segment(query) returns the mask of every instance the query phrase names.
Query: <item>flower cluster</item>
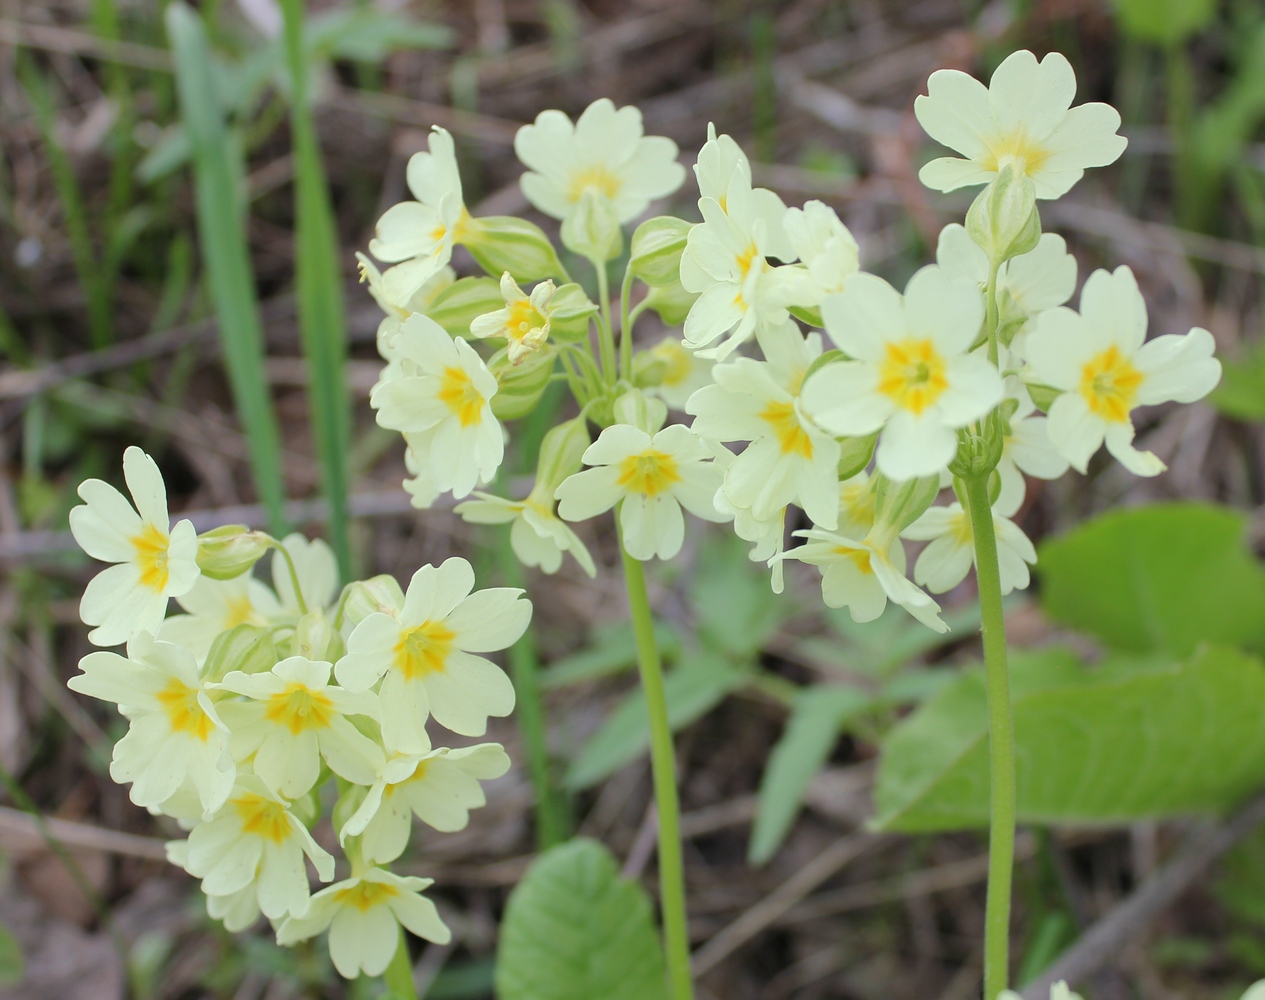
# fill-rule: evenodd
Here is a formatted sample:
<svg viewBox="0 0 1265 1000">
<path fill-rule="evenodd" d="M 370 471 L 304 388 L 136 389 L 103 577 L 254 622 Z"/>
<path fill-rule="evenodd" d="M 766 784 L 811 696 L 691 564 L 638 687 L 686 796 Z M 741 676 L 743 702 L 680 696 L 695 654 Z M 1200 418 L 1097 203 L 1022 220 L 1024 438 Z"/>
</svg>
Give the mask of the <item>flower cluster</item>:
<svg viewBox="0 0 1265 1000">
<path fill-rule="evenodd" d="M 1159 457 L 1135 447 L 1132 413 L 1138 406 L 1199 400 L 1216 385 L 1221 371 L 1207 330 L 1146 339 L 1146 304 L 1128 267 L 1091 274 L 1073 310 L 1078 265 L 1060 236 L 1041 232 L 1038 200 L 1063 196 L 1089 167 L 1112 163 L 1125 148 L 1116 111 L 1103 103 L 1071 107 L 1076 81 L 1066 58 L 1020 51 L 1002 62 L 988 87 L 959 71 L 936 71 L 914 108 L 927 133 L 962 154 L 930 161 L 920 176 L 939 191 L 986 184 L 965 218 L 940 233 L 935 262 L 916 271 L 902 289 L 860 269 L 859 245 L 834 210 L 817 200 L 789 209 L 774 192 L 754 185 L 750 163 L 734 139 L 711 128 L 694 165 L 700 223 L 654 216 L 635 228 L 617 310 L 609 299 L 607 265 L 626 245 L 622 227 L 683 181 L 670 140 L 644 136 L 639 112 L 599 100 L 574 123 L 559 111 L 545 111 L 517 137 L 524 195 L 541 212 L 560 220 L 563 244 L 595 268 L 596 302 L 557 265 L 546 281 L 537 271 L 557 254 L 519 232 L 498 256 L 503 272 L 476 253 L 488 277 L 445 277 L 449 228 L 466 240 L 500 225 L 464 216 L 451 143 L 440 130 L 409 165 L 409 183 L 420 200 L 388 210 L 369 249 L 383 261 L 403 261 L 369 282 L 387 313 L 379 340 L 388 364 L 371 399 L 381 425 L 403 432 L 415 478 L 406 484 L 419 507 L 450 491 L 459 500 L 493 478 L 502 454 L 502 422 L 528 413 L 550 380 L 566 381 L 581 412 L 546 436 L 533 489 L 522 501 L 479 492 L 456 509 L 474 523 L 512 522 L 511 540 L 522 562 L 555 572 L 567 551 L 592 575 L 594 563 L 576 533 L 565 525 L 616 509 L 624 549 L 637 559 L 672 558 L 685 538 L 683 513 L 730 524 L 781 587 L 785 559 L 819 566 L 824 600 L 866 622 L 894 601 L 934 629 L 944 629 L 934 597 L 960 584 L 972 566 L 976 525 L 965 496 L 968 480 L 987 480 L 1004 591 L 1026 587 L 1037 554 L 1013 519 L 1024 501 L 1025 476 L 1054 480 L 1072 467 L 1082 472 L 1101 445 L 1132 473 L 1150 476 L 1165 468 Z M 648 308 L 682 333 L 635 351 L 631 327 Z M 926 543 L 909 570 L 904 542 Z M 417 220 L 408 239 L 398 224 L 405 215 Z M 788 524 L 793 532 L 804 544 L 786 549 Z M 669 406 L 690 422 L 667 423 Z M 958 496 L 934 505 L 949 486 Z M 410 282 L 391 278 L 405 266 Z"/>
<path fill-rule="evenodd" d="M 75 538 L 89 555 L 115 564 L 97 575 L 85 590 L 81 611 L 97 646 L 127 645 L 125 654 L 102 649 L 86 655 L 70 688 L 114 704 L 129 723 L 114 749 L 110 772 L 138 806 L 176 819 L 189 835 L 168 845 L 169 858 L 201 881 L 209 912 L 231 930 L 243 930 L 265 915 L 285 945 L 328 931 L 333 964 L 343 976 L 381 975 L 398 947 L 398 925 L 431 942 L 448 942 L 451 933 L 424 892 L 431 880 L 395 875 L 388 867 L 407 847 L 414 816 L 439 831 L 460 830 L 485 799 L 480 783 L 504 775 L 510 763 L 500 744 L 482 743 L 455 749 L 431 745 L 428 718 L 464 737 L 484 736 L 489 717 L 510 714 L 515 693 L 506 674 L 481 655 L 513 644 L 527 627 L 532 608 L 517 589 L 475 590 L 472 567 L 459 557 L 418 570 L 405 590 L 386 575 L 338 588 L 335 561 L 328 545 L 293 534 L 281 541 L 232 525 L 197 536 L 189 520 L 170 529 L 164 483 L 154 460 L 134 446 L 124 454 L 124 472 L 133 503 L 102 480 L 85 481 L 70 519 Z M 325 788 L 337 784 L 331 830 L 321 826 Z M 272 550 L 272 586 L 252 575 L 254 564 Z M 348 866 L 338 882 L 334 846 L 340 845 Z M 326 887 L 313 895 L 307 863 Z M 172 596 L 184 612 L 165 615 Z"/>
</svg>

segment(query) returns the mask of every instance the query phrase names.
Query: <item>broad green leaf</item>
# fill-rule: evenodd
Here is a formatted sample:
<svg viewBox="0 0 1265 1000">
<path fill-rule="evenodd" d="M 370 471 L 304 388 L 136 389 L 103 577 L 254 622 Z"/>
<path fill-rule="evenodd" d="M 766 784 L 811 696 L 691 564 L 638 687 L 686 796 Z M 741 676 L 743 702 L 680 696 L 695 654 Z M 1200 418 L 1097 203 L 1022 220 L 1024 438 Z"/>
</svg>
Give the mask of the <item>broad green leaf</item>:
<svg viewBox="0 0 1265 1000">
<path fill-rule="evenodd" d="M 1042 824 L 1128 823 L 1144 818 L 1221 811 L 1265 782 L 1265 727 L 1260 725 L 1261 705 L 1265 703 L 1265 670 L 1260 661 L 1228 647 L 1206 647 L 1185 663 L 1116 659 L 1096 668 L 1083 668 L 1069 651 L 1054 650 L 1016 655 L 1011 665 L 1017 752 L 1019 821 Z M 988 819 L 989 793 L 987 713 L 983 674 L 975 669 L 932 699 L 895 729 L 884 745 L 876 788 L 877 826 L 891 830 L 925 832 L 986 826 Z"/>
<path fill-rule="evenodd" d="M 1215 887 L 1215 893 L 1219 900 L 1237 916 L 1265 928 L 1265 828 L 1258 828 L 1254 833 L 1240 843 L 1225 857 L 1220 866 L 1221 876 Z"/>
<path fill-rule="evenodd" d="M 647 894 L 638 884 L 620 879 L 615 860 L 603 846 L 589 839 L 574 839 L 541 855 L 509 897 L 501 927 L 495 975 L 496 994 L 499 1000 L 667 1000 L 665 965 Z"/>
<path fill-rule="evenodd" d="M 0 987 L 19 985 L 25 977 L 25 968 L 24 957 L 18 942 L 6 926 L 0 925 Z"/>
<path fill-rule="evenodd" d="M 813 777 L 825 763 L 847 721 L 873 705 L 873 698 L 858 689 L 834 686 L 815 686 L 800 691 L 782 736 L 772 750 L 761 781 L 757 811 L 748 852 L 749 861 L 756 865 L 765 864 L 779 848 L 800 810 L 805 792 Z"/>
<path fill-rule="evenodd" d="M 644 694 L 639 685 L 616 709 L 598 731 L 581 749 L 565 775 L 564 784 L 574 790 L 586 788 L 600 781 L 640 756 L 649 747 L 649 723 Z M 719 655 L 705 650 L 684 659 L 677 668 L 666 674 L 664 683 L 670 726 L 675 732 L 695 721 L 716 706 L 725 696 L 745 683 L 750 675 L 735 668 Z"/>
<path fill-rule="evenodd" d="M 1155 651 L 1184 656 L 1204 640 L 1265 649 L 1265 572 L 1245 544 L 1245 517 L 1227 508 L 1197 503 L 1168 503 L 1111 512 L 1041 546 L 1038 567 L 1044 611 L 1057 621 L 1093 634 L 1117 649 L 1136 652 Z"/>
<path fill-rule="evenodd" d="M 270 529 L 275 533 L 284 533 L 283 501 L 279 433 L 270 395 L 265 379 L 263 336 L 250 257 L 246 239 L 239 182 L 242 172 L 228 137 L 213 79 L 207 38 L 200 18 L 181 0 L 169 4 L 164 17 L 173 52 L 181 113 L 190 137 L 193 154 L 199 241 L 217 317 L 222 348 L 239 420 L 246 435 L 255 486 L 269 514 Z"/>
<path fill-rule="evenodd" d="M 743 657 L 751 655 L 758 651 L 777 629 L 783 619 L 795 609 L 790 602 L 774 598 L 770 590 L 768 574 L 752 565 L 747 557 L 746 544 L 730 538 L 726 543 L 704 549 L 704 562 L 690 589 L 690 600 L 696 614 L 699 631 L 707 643 Z"/>
<path fill-rule="evenodd" d="M 541 673 L 541 682 L 544 689 L 554 689 L 616 675 L 634 667 L 637 661 L 636 643 L 631 626 L 626 624 L 596 631 L 590 644 L 580 651 L 556 661 Z M 656 644 L 663 660 L 672 661 L 680 654 L 681 640 L 675 629 L 663 623 L 655 623 Z"/>
<path fill-rule="evenodd" d="M 1164 46 L 1177 45 L 1202 30 L 1211 22 L 1216 10 L 1215 0 L 1114 0 L 1114 6 L 1121 26 L 1127 34 L 1136 39 Z"/>
</svg>

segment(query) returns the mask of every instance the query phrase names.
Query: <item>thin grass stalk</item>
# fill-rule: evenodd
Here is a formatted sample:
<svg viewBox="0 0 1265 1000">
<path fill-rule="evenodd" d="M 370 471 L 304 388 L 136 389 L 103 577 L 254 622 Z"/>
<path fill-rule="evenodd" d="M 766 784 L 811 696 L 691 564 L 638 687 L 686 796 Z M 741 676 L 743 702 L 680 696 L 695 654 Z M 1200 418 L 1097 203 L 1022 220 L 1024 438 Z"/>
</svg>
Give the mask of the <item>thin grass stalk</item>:
<svg viewBox="0 0 1265 1000">
<path fill-rule="evenodd" d="M 192 140 L 199 238 L 219 327 L 220 339 L 235 403 L 246 436 L 255 486 L 267 513 L 271 533 L 285 535 L 284 501 L 279 430 L 264 374 L 264 340 L 244 224 L 244 205 L 238 181 L 241 173 L 232 160 L 237 146 L 230 141 L 214 88 L 207 37 L 200 18 L 181 0 L 175 0 L 166 11 L 165 20 L 173 51 L 181 113 Z"/>
<path fill-rule="evenodd" d="M 347 460 L 350 444 L 351 403 L 345 377 L 347 346 L 338 240 L 321 153 L 307 97 L 309 66 L 303 36 L 304 0 L 283 0 L 286 47 L 291 79 L 290 116 L 295 162 L 296 269 L 299 326 L 309 373 L 309 412 L 322 474 L 323 490 L 330 508 L 329 533 L 344 580 L 352 578 L 347 509 L 348 477 Z"/>
</svg>

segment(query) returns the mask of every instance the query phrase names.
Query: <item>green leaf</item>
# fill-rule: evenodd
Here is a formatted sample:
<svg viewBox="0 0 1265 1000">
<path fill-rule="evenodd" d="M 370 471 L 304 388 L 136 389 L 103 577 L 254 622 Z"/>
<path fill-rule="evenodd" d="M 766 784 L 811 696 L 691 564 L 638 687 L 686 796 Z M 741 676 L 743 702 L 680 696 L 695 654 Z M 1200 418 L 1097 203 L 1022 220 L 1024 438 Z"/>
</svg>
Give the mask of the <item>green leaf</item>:
<svg viewBox="0 0 1265 1000">
<path fill-rule="evenodd" d="M 1107 513 L 1041 546 L 1039 564 L 1043 608 L 1054 620 L 1091 633 L 1117 649 L 1139 652 L 1158 651 L 1183 656 L 1205 640 L 1265 650 L 1265 573 L 1245 544 L 1245 517 L 1226 508 L 1196 503 L 1168 503 Z"/>
<path fill-rule="evenodd" d="M 590 839 L 574 839 L 541 855 L 510 895 L 501 927 L 495 977 L 496 995 L 505 1000 L 667 1000 L 665 965 L 647 894 L 638 884 L 620 879 L 615 860 L 605 848 Z"/>
<path fill-rule="evenodd" d="M 1121 26 L 1127 34 L 1136 39 L 1164 46 L 1176 45 L 1202 30 L 1211 22 L 1216 10 L 1215 0 L 1114 0 L 1114 6 Z"/>
<path fill-rule="evenodd" d="M 639 686 L 626 697 L 598 731 L 580 750 L 567 772 L 563 783 L 569 788 L 579 790 L 597 783 L 643 754 L 649 746 L 649 723 L 644 694 Z M 675 732 L 695 721 L 713 708 L 728 694 L 745 683 L 750 675 L 736 669 L 717 653 L 702 651 L 685 660 L 665 676 L 665 691 L 671 729 Z"/>
<path fill-rule="evenodd" d="M 1223 369 L 1222 380 L 1209 398 L 1218 411 L 1230 417 L 1249 422 L 1265 420 L 1265 340 L 1261 340 L 1240 359 L 1221 358 Z"/>
<path fill-rule="evenodd" d="M 980 612 L 977 604 L 943 612 L 942 619 L 950 626 L 947 633 L 936 633 L 922 625 L 893 603 L 889 603 L 882 615 L 874 622 L 856 623 L 847 609 L 826 609 L 827 622 L 842 641 L 811 637 L 797 643 L 825 666 L 836 665 L 843 670 L 875 677 L 885 677 L 916 658 L 978 632 L 980 625 Z"/>
<path fill-rule="evenodd" d="M 322 158 L 304 88 L 309 72 L 303 40 L 303 0 L 283 0 L 286 48 L 291 76 L 291 125 L 295 162 L 295 249 L 299 327 L 309 374 L 309 417 L 320 462 L 323 490 L 329 509 L 328 529 L 343 581 L 349 579 L 352 571 L 347 508 L 348 480 L 347 458 L 350 447 L 351 403 L 345 375 L 347 349 L 338 240 Z"/>
<path fill-rule="evenodd" d="M 597 630 L 589 645 L 580 651 L 556 661 L 541 674 L 542 688 L 549 690 L 616 675 L 634 667 L 637 661 L 636 643 L 631 625 L 625 624 L 609 628 Z M 665 623 L 657 622 L 655 626 L 656 643 L 663 660 L 672 661 L 680 654 L 681 640 L 675 629 Z"/>
<path fill-rule="evenodd" d="M 1207 647 L 1183 664 L 1119 659 L 1091 670 L 1081 666 L 1071 652 L 1056 649 L 1016 655 L 1011 664 L 1016 739 L 1019 822 L 1046 824 L 1127 823 L 1146 818 L 1221 811 L 1265 782 L 1265 728 L 1260 725 L 1260 706 L 1265 703 L 1265 669 L 1259 660 L 1225 647 Z M 877 827 L 907 832 L 925 832 L 986 826 L 989 806 L 988 733 L 983 673 L 975 669 L 932 699 L 895 729 L 884 745 L 876 786 Z"/>
<path fill-rule="evenodd" d="M 748 852 L 749 863 L 761 865 L 768 861 L 782 844 L 800 810 L 804 795 L 813 777 L 826 762 L 845 723 L 873 705 L 873 699 L 858 689 L 834 686 L 815 686 L 799 692 L 782 736 L 772 750 L 760 784 L 757 811 Z"/>
<path fill-rule="evenodd" d="M 7 986 L 15 986 L 21 983 L 25 977 L 25 968 L 24 957 L 18 942 L 6 926 L 0 925 L 0 987 Z"/>
<path fill-rule="evenodd" d="M 190 137 L 193 153 L 199 239 L 219 326 L 220 338 L 239 420 L 246 435 L 255 485 L 268 513 L 272 533 L 284 533 L 283 503 L 284 499 L 278 428 L 264 374 L 263 336 L 244 224 L 243 202 L 238 182 L 242 174 L 240 162 L 234 160 L 235 147 L 229 141 L 213 82 L 208 42 L 200 18 L 181 0 L 169 4 L 164 18 L 172 46 L 182 116 Z"/>
<path fill-rule="evenodd" d="M 696 614 L 699 632 L 705 642 L 740 657 L 748 657 L 759 651 L 794 607 L 789 601 L 773 598 L 767 573 L 752 565 L 748 558 L 746 544 L 731 537 L 725 543 L 707 547 L 704 551 L 702 566 L 690 589 L 690 599 Z"/>
<path fill-rule="evenodd" d="M 306 41 L 315 54 L 366 62 L 378 62 L 391 52 L 409 49 L 430 49 L 447 47 L 453 42 L 454 34 L 447 26 L 417 22 L 400 12 L 380 10 L 370 5 L 352 9 L 332 11 L 312 18 L 308 26 Z"/>
</svg>

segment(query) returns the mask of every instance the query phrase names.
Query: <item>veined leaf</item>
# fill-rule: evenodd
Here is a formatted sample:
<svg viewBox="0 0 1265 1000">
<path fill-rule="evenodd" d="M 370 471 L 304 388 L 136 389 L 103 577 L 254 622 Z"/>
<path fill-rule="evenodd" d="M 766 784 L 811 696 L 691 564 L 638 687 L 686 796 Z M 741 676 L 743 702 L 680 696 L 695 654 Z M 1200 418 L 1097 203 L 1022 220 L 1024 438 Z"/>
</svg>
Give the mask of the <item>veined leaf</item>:
<svg viewBox="0 0 1265 1000">
<path fill-rule="evenodd" d="M 1117 649 L 1137 652 L 1156 651 L 1183 656 L 1205 640 L 1265 650 L 1265 572 L 1245 544 L 1246 523 L 1242 515 L 1227 508 L 1198 503 L 1169 503 L 1111 512 L 1041 546 L 1039 564 L 1043 608 L 1053 619 L 1093 634 Z"/>
<path fill-rule="evenodd" d="M 1015 656 L 1011 666 L 1016 739 L 1019 821 L 1043 824 L 1129 823 L 1140 819 L 1223 810 L 1265 782 L 1265 728 L 1260 725 L 1260 706 L 1265 703 L 1265 669 L 1259 660 L 1228 647 L 1206 647 L 1184 663 L 1118 660 L 1094 669 L 1084 668 L 1068 650 L 1052 650 Z M 925 832 L 986 826 L 989 813 L 988 733 L 983 673 L 976 669 L 948 687 L 897 727 L 884 745 L 876 789 L 877 827 L 908 832 Z"/>
<path fill-rule="evenodd" d="M 748 855 L 751 864 L 761 865 L 770 859 L 780 846 L 799 812 L 809 783 L 825 763 L 845 724 L 874 703 L 872 697 L 855 688 L 822 685 L 804 689 L 797 697 L 783 735 L 773 749 L 761 780 L 757 812 L 752 832 Z"/>
<path fill-rule="evenodd" d="M 285 529 L 282 507 L 284 498 L 278 429 L 264 374 L 263 336 L 244 225 L 241 192 L 237 182 L 241 175 L 240 164 L 235 164 L 213 82 L 207 39 L 200 18 L 181 0 L 168 5 L 165 20 L 173 51 L 181 110 L 193 152 L 199 239 L 219 325 L 220 339 L 238 416 L 247 439 L 254 482 L 269 516 L 270 530 L 281 535 Z"/>
<path fill-rule="evenodd" d="M 649 722 L 644 693 L 639 686 L 628 695 L 597 732 L 581 749 L 565 775 L 564 784 L 575 791 L 591 786 L 637 758 L 649 748 Z M 750 675 L 733 667 L 722 657 L 715 653 L 704 651 L 684 659 L 677 668 L 666 674 L 664 682 L 670 727 L 675 732 L 701 717 L 718 704 L 725 696 L 745 683 Z"/>
<path fill-rule="evenodd" d="M 496 994 L 503 1000 L 667 1000 L 665 965 L 647 894 L 637 884 L 620 879 L 614 858 L 603 846 L 591 840 L 576 838 L 541 855 L 510 895 L 501 927 L 495 975 Z"/>
</svg>

